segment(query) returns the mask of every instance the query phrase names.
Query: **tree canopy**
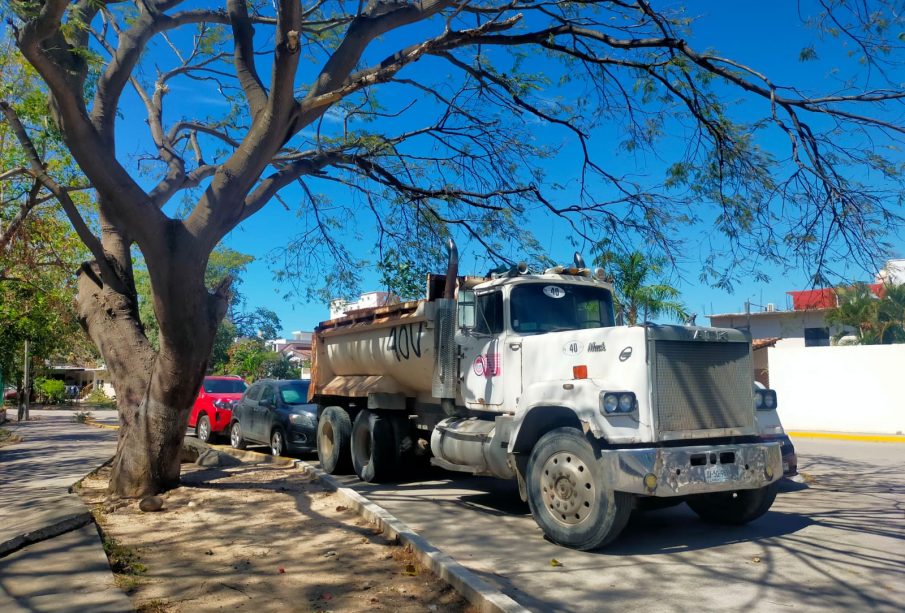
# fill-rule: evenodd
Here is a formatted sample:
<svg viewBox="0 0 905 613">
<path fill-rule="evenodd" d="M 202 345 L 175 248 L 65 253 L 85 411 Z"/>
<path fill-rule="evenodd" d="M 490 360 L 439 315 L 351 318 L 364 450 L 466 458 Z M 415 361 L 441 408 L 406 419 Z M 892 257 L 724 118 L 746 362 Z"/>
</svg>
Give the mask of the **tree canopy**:
<svg viewBox="0 0 905 613">
<path fill-rule="evenodd" d="M 637 242 L 672 257 L 684 248 L 679 230 L 698 224 L 715 237 L 701 277 L 728 286 L 741 263 L 797 262 L 820 279 L 833 259 L 848 258 L 869 268 L 901 221 L 903 113 L 901 15 L 896 0 L 819 2 L 799 7 L 814 36 L 799 58 L 829 77 L 816 83 L 787 82 L 708 46 L 693 35 L 694 21 L 682 7 L 652 5 L 649 1 L 374 0 L 362 3 L 228 0 L 222 4 L 158 0 L 124 1 L 10 0 L 16 46 L 48 87 L 51 115 L 63 141 L 96 194 L 96 224 L 80 212 L 67 189 L 42 170 L 38 155 L 28 156 L 34 177 L 55 196 L 93 259 L 79 275 L 78 314 L 116 382 L 122 426 L 111 486 L 119 494 L 136 495 L 168 487 L 178 482 L 178 444 L 221 320 L 230 306 L 230 278 L 208 289 L 205 278 L 210 254 L 225 236 L 272 201 L 291 208 L 283 190 L 294 185 L 300 233 L 286 253 L 285 268 L 339 289 L 352 285 L 362 263 L 352 246 L 371 243 L 382 259 L 392 248 L 403 262 L 431 256 L 450 234 L 465 236 L 492 259 L 505 261 L 507 244 L 540 259 L 541 251 L 529 228 L 555 220 L 568 225 L 575 240 L 613 239 L 626 248 Z M 160 346 L 151 345 L 141 324 L 132 265 L 132 247 L 139 249 L 149 275 Z M 547 163 L 560 155 L 571 161 L 570 177 L 549 177 Z M 15 132 L 25 151 L 40 135 L 36 126 Z M 127 107 L 127 87 L 143 108 L 139 118 Z M 620 154 L 637 163 L 613 167 Z M 2 104 L 11 126 L 17 111 Z M 330 198 L 327 187 L 343 190 L 341 198 Z M 365 223 L 375 229 L 376 238 L 360 230 Z M 124 154 L 123 125 L 131 128 Z M 754 31 L 754 45 L 769 44 Z"/>
<path fill-rule="evenodd" d="M 24 341 L 29 340 L 33 364 L 39 365 L 48 359 L 79 361 L 93 357 L 94 353 L 78 326 L 72 302 L 75 294 L 75 272 L 87 253 L 59 208 L 53 194 L 36 175 L 44 173 L 73 193 L 74 202 L 84 209 L 91 205 L 84 190 L 84 180 L 49 118 L 47 94 L 37 74 L 18 52 L 10 38 L 0 35 L 0 99 L 8 105 L 4 110 L 15 113 L 15 122 L 0 119 L 0 378 L 12 383 L 20 380 Z M 32 153 L 22 146 L 14 133 L 19 128 L 35 134 Z M 32 164 L 32 154 L 40 161 L 39 167 Z"/>
</svg>

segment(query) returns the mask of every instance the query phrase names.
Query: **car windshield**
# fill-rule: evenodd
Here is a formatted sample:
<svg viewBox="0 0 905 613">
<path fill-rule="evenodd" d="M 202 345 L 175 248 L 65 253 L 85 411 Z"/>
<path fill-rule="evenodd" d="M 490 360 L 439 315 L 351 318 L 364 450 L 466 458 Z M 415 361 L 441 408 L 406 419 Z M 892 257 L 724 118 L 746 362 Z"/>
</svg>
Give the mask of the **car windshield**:
<svg viewBox="0 0 905 613">
<path fill-rule="evenodd" d="M 284 385 L 280 387 L 280 396 L 283 403 L 292 405 L 307 404 L 309 383 L 305 382 L 295 382 Z"/>
<path fill-rule="evenodd" d="M 516 333 L 527 334 L 534 334 L 557 331 L 607 327 L 614 325 L 612 298 L 611 292 L 603 288 L 584 285 L 551 283 L 533 283 L 513 287 L 510 298 L 512 328 Z"/>
<path fill-rule="evenodd" d="M 203 388 L 206 393 L 241 394 L 246 390 L 247 386 L 245 382 L 240 379 L 204 379 Z"/>
</svg>

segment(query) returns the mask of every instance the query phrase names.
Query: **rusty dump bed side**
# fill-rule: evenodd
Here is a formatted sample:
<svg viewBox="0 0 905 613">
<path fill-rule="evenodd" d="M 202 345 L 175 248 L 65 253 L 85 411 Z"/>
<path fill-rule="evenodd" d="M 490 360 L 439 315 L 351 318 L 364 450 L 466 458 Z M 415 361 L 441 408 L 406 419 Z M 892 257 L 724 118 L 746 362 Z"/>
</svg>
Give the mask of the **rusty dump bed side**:
<svg viewBox="0 0 905 613">
<path fill-rule="evenodd" d="M 401 325 L 406 326 L 413 320 L 424 322 L 427 299 L 354 310 L 341 317 L 322 322 L 315 328 L 313 336 L 311 382 L 309 389 L 309 401 L 314 401 L 320 396 L 330 396 L 336 393 L 331 391 L 341 379 L 351 380 L 359 376 L 384 374 L 384 369 L 372 367 L 350 372 L 347 365 L 337 371 L 337 365 L 332 362 L 330 356 L 336 357 L 337 343 L 347 346 L 347 350 L 339 353 L 355 352 L 356 343 L 363 338 L 371 338 L 375 335 L 381 336 L 395 327 Z M 384 343 L 380 340 L 379 345 L 385 349 Z M 334 348 L 328 351 L 328 345 Z M 325 390 L 333 382 L 332 386 Z"/>
<path fill-rule="evenodd" d="M 381 323 L 387 320 L 398 318 L 404 315 L 412 313 L 417 310 L 419 304 L 426 301 L 422 300 L 411 301 L 390 305 L 366 308 L 349 311 L 342 317 L 321 322 L 314 330 L 315 336 L 326 331 L 361 324 Z"/>
</svg>

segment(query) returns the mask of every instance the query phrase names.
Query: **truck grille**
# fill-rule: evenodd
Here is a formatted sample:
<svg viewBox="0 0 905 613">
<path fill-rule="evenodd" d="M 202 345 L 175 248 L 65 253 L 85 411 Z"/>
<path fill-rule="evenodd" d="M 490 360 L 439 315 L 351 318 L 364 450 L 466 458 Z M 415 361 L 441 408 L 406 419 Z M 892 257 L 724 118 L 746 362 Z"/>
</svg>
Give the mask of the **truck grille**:
<svg viewBox="0 0 905 613">
<path fill-rule="evenodd" d="M 739 342 L 715 342 L 658 340 L 653 343 L 654 355 L 652 360 L 653 372 L 654 409 L 657 416 L 660 432 L 733 428 L 753 428 L 753 374 L 749 344 Z"/>
</svg>

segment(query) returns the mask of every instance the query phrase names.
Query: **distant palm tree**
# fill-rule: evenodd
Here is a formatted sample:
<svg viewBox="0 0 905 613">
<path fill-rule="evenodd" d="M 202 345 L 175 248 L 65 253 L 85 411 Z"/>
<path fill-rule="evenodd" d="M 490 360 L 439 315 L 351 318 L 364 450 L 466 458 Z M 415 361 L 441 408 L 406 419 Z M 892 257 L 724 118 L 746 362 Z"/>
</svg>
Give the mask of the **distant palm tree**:
<svg viewBox="0 0 905 613">
<path fill-rule="evenodd" d="M 837 307 L 827 313 L 826 320 L 828 324 L 854 329 L 857 343 L 865 345 L 880 343 L 880 335 L 878 329 L 878 311 L 879 301 L 866 284 L 859 283 L 846 288 L 841 287 L 836 289 Z M 838 341 L 849 334 L 844 330 L 833 336 Z"/>
<path fill-rule="evenodd" d="M 595 264 L 604 268 L 606 272 L 614 281 L 617 305 L 622 311 L 628 325 L 636 325 L 641 314 L 641 322 L 664 314 L 681 320 L 687 316 L 684 304 L 679 300 L 680 292 L 675 288 L 659 280 L 666 262 L 664 258 L 649 258 L 637 251 L 626 253 L 605 251 L 595 258 Z"/>
<path fill-rule="evenodd" d="M 827 314 L 827 323 L 854 329 L 857 343 L 863 345 L 905 343 L 905 285 L 887 285 L 882 288 L 881 297 L 875 296 L 867 284 L 859 283 L 847 288 L 838 288 L 836 292 L 838 300 L 838 306 Z M 834 336 L 838 340 L 849 333 L 844 331 Z"/>
</svg>

